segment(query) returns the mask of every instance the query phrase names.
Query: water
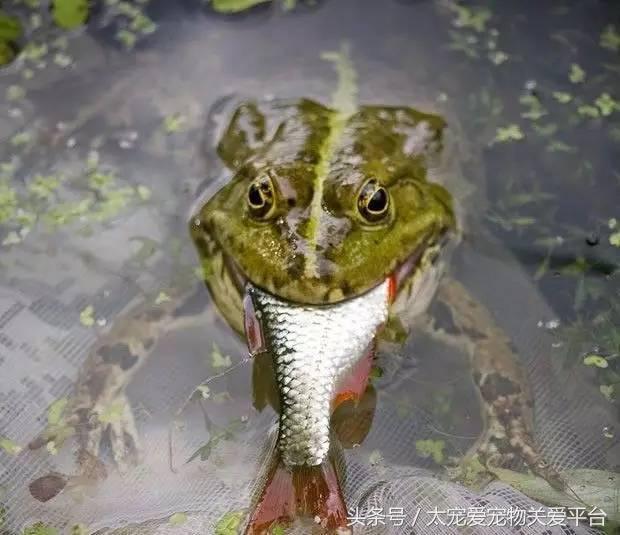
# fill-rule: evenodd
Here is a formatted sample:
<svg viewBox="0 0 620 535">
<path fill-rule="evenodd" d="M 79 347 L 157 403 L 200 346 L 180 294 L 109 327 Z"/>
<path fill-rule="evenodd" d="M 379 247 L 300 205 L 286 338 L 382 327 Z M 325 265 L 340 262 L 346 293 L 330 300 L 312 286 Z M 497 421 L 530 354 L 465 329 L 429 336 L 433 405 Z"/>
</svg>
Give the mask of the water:
<svg viewBox="0 0 620 535">
<path fill-rule="evenodd" d="M 48 42 L 48 53 L 19 60 L 1 72 L 0 136 L 0 244 L 0 435 L 23 447 L 46 423 L 49 404 L 67 394 L 91 343 L 130 301 L 153 299 L 181 277 L 188 281 L 197 262 L 184 222 L 208 171 L 202 144 L 209 106 L 225 94 L 305 96 L 328 102 L 337 77 L 320 55 L 349 43 L 363 102 L 411 105 L 445 114 L 456 132 L 462 174 L 477 190 L 464 202 L 470 216 L 465 245 L 452 268 L 494 312 L 524 357 L 537 399 L 537 433 L 545 451 L 560 468 L 618 469 L 617 417 L 620 296 L 617 276 L 620 215 L 617 211 L 620 190 L 618 96 L 620 11 L 613 2 L 555 3 L 544 8 L 534 2 L 488 3 L 458 11 L 448 3 L 331 1 L 286 12 L 268 3 L 236 16 L 223 16 L 189 0 L 182 2 L 150 2 L 144 10 L 158 25 L 129 52 L 116 36 L 129 24 L 97 8 L 86 32 L 33 31 L 28 38 Z M 256 480 L 273 413 L 254 410 L 274 397 L 265 371 L 256 366 L 253 395 L 250 363 L 210 383 L 207 400 L 184 404 L 197 384 L 244 358 L 244 346 L 221 321 L 211 318 L 209 323 L 166 336 L 127 393 L 149 453 L 142 469 L 123 477 L 113 473 L 102 487 L 79 499 L 66 493 L 42 505 L 29 494 L 27 483 L 51 470 L 74 471 L 69 442 L 57 454 L 24 452 L 16 456 L 3 453 L 0 476 L 8 529 L 13 533 L 38 520 L 60 527 L 81 523 L 93 529 L 208 509 L 177 528 L 209 532 L 224 513 L 245 508 Z M 472 444 L 481 426 L 476 398 L 463 357 L 422 338 L 381 356 L 384 375 L 376 384 L 377 402 L 370 431 L 360 448 L 345 451 L 350 474 L 345 483 L 348 500 L 356 504 L 377 479 L 393 481 L 413 466 L 437 472 L 447 456 L 463 454 Z M 439 463 L 426 453 L 420 439 L 443 452 Z M 585 356 L 602 356 L 606 368 L 583 364 Z M 206 443 L 205 460 L 184 461 Z M 27 15 L 31 8 L 5 6 Z M 400 487 L 403 502 L 412 487 Z"/>
</svg>

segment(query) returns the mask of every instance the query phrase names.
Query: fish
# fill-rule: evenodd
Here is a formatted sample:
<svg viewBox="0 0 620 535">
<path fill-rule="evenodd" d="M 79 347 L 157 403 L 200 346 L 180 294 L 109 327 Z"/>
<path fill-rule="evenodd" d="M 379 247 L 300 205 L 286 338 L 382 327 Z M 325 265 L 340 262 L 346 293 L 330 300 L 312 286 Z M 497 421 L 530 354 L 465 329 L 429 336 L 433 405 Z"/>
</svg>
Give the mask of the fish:
<svg viewBox="0 0 620 535">
<path fill-rule="evenodd" d="M 285 301 L 249 283 L 246 287 L 244 303 L 244 325 L 250 356 L 267 352 L 272 361 L 280 403 L 277 440 L 264 487 L 256 502 L 245 531 L 246 535 L 266 534 L 271 526 L 289 524 L 299 517 L 309 517 L 332 533 L 352 533 L 347 521 L 347 511 L 332 450 L 331 416 L 337 407 L 348 400 L 359 401 L 367 387 L 374 355 L 377 334 L 388 319 L 389 306 L 393 298 L 395 282 L 389 278 L 360 296 L 331 305 L 307 305 Z"/>
</svg>

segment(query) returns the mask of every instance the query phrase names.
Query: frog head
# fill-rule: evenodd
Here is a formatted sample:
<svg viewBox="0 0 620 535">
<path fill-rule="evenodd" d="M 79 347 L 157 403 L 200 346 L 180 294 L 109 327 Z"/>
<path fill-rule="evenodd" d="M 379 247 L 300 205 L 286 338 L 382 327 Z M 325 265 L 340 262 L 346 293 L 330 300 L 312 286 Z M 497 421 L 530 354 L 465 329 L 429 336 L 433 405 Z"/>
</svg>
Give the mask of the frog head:
<svg viewBox="0 0 620 535">
<path fill-rule="evenodd" d="M 311 100 L 246 102 L 237 107 L 217 146 L 217 152 L 230 174 L 230 179 L 218 192 L 199 207 L 191 219 L 190 231 L 202 257 L 208 260 L 205 278 L 217 305 L 234 327 L 240 329 L 241 305 L 244 283 L 249 282 L 280 298 L 293 302 L 316 305 L 332 304 L 362 294 L 390 277 L 394 278 L 397 293 L 416 271 L 428 251 L 436 249 L 443 236 L 455 226 L 451 195 L 440 185 L 427 179 L 441 151 L 444 122 L 440 117 L 404 107 L 362 106 L 349 117 Z"/>
</svg>

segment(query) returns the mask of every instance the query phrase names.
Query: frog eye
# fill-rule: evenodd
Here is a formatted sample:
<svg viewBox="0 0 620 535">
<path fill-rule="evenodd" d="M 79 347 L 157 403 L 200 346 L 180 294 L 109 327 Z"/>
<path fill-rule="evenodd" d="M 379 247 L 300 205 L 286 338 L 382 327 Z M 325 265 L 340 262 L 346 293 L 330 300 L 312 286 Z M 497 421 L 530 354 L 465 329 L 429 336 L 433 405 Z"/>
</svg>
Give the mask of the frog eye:
<svg viewBox="0 0 620 535">
<path fill-rule="evenodd" d="M 257 219 L 265 219 L 269 217 L 273 211 L 275 203 L 275 196 L 273 183 L 268 176 L 263 176 L 254 180 L 250 185 L 247 192 L 247 203 L 250 214 Z"/>
<path fill-rule="evenodd" d="M 388 213 L 389 209 L 389 195 L 387 191 L 383 186 L 379 185 L 375 179 L 370 179 L 365 183 L 360 192 L 358 199 L 358 210 L 365 220 L 373 223 L 381 221 Z"/>
</svg>

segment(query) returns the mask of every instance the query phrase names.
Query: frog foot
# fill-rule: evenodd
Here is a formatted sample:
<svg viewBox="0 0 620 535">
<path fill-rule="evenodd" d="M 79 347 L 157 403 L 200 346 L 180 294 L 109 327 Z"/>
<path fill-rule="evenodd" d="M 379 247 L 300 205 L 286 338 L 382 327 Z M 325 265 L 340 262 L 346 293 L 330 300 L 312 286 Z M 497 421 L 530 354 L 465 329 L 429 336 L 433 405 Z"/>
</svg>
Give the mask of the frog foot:
<svg viewBox="0 0 620 535">
<path fill-rule="evenodd" d="M 533 440 L 529 434 L 520 432 L 507 433 L 501 426 L 489 422 L 489 427 L 472 448 L 466 457 L 475 459 L 493 475 L 495 468 L 509 468 L 519 461 L 528 468 L 531 472 L 547 481 L 555 490 L 564 491 L 567 486 L 566 482 L 554 467 L 545 460 L 543 456 L 538 450 Z"/>
<path fill-rule="evenodd" d="M 121 473 L 126 472 L 140 460 L 142 453 L 132 411 L 125 395 L 121 393 L 107 403 L 100 402 L 91 407 L 69 402 L 59 420 L 50 425 L 37 437 L 28 444 L 29 448 L 34 450 L 46 446 L 52 453 L 61 447 L 65 440 L 71 436 L 75 436 L 78 444 L 78 448 L 76 456 L 79 474 L 87 476 L 92 473 L 93 459 L 98 459 L 101 444 L 104 436 L 108 438 L 114 462 Z"/>
<path fill-rule="evenodd" d="M 99 415 L 99 423 L 103 422 L 102 431 L 107 431 L 112 454 L 115 463 L 120 473 L 125 473 L 139 462 L 143 454 L 141 447 L 133 413 L 128 401 L 124 395 L 119 395 L 113 403 L 103 413 Z M 99 437 L 103 434 L 99 431 Z M 106 411 L 108 415 L 106 419 Z"/>
</svg>

